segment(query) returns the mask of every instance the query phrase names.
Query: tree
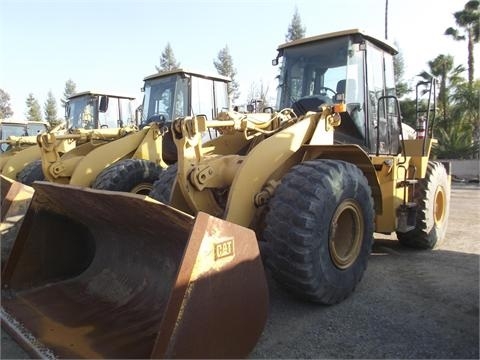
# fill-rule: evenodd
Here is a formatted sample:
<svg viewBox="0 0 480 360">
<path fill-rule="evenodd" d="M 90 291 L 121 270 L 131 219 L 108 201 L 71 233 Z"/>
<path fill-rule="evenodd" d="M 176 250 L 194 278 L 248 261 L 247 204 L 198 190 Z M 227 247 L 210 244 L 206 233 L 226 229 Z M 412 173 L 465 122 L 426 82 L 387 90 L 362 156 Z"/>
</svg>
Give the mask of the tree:
<svg viewBox="0 0 480 360">
<path fill-rule="evenodd" d="M 179 68 L 180 67 L 180 63 L 176 61 L 173 51 L 173 50 L 171 46 L 168 42 L 164 50 L 161 55 L 160 60 L 160 67 L 156 66 L 155 67 L 158 72 L 161 72 L 174 70 Z"/>
<path fill-rule="evenodd" d="M 229 48 L 227 44 L 224 48 L 219 51 L 217 58 L 217 60 L 213 60 L 214 65 L 220 75 L 229 77 L 232 81 L 228 83 L 227 88 L 228 94 L 232 102 L 236 100 L 240 95 L 238 82 L 235 79 L 237 72 L 233 64 L 233 60 L 230 54 Z"/>
<path fill-rule="evenodd" d="M 460 29 L 450 27 L 445 31 L 445 35 L 452 36 L 454 40 L 459 41 L 467 39 L 468 57 L 468 81 L 471 86 L 474 80 L 474 43 L 478 43 L 480 36 L 480 10 L 479 12 L 480 1 L 476 0 L 471 0 L 466 3 L 463 10 L 453 13 L 456 23 L 459 28 L 463 29 L 464 34 L 462 35 Z"/>
<path fill-rule="evenodd" d="M 401 98 L 409 92 L 408 85 L 403 79 L 404 71 L 404 60 L 402 52 L 399 50 L 398 54 L 393 57 L 394 75 L 396 91 L 398 97 Z"/>
<path fill-rule="evenodd" d="M 269 87 L 264 85 L 263 81 L 260 81 L 260 84 L 252 83 L 248 95 L 247 99 L 255 104 L 257 112 L 261 111 L 265 108 L 271 106 L 268 98 Z"/>
<path fill-rule="evenodd" d="M 47 99 L 44 105 L 44 109 L 45 119 L 51 126 L 54 126 L 58 124 L 57 114 L 57 110 L 56 101 L 51 91 L 49 91 L 47 97 Z"/>
<path fill-rule="evenodd" d="M 303 38 L 305 37 L 306 27 L 302 26 L 301 21 L 297 6 L 296 8 L 295 6 L 295 10 L 285 38 L 286 42 L 288 42 Z"/>
<path fill-rule="evenodd" d="M 76 84 L 70 79 L 68 79 L 65 84 L 64 96 L 63 97 L 61 100 L 61 106 L 64 108 L 69 97 L 76 93 Z"/>
<path fill-rule="evenodd" d="M 31 92 L 27 97 L 26 102 L 27 111 L 26 115 L 27 121 L 42 121 L 41 109 L 39 104 L 37 100 L 33 95 Z"/>
<path fill-rule="evenodd" d="M 10 95 L 2 89 L 0 89 L 0 119 L 5 119 L 10 117 L 13 115 L 13 111 L 11 110 L 10 101 Z"/>
</svg>

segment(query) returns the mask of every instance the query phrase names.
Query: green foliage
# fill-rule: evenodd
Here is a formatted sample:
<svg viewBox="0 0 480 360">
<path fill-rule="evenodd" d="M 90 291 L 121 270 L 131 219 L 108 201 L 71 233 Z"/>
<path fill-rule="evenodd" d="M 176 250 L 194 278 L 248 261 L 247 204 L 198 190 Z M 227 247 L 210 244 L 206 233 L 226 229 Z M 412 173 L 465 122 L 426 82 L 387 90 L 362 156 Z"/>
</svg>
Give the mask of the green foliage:
<svg viewBox="0 0 480 360">
<path fill-rule="evenodd" d="M 394 74 L 397 97 L 401 98 L 409 92 L 408 85 L 403 79 L 405 65 L 404 67 L 404 61 L 402 52 L 399 50 L 398 54 L 393 57 Z"/>
<path fill-rule="evenodd" d="M 12 116 L 13 115 L 13 111 L 11 110 L 10 103 L 10 95 L 2 89 L 0 89 L 0 119 L 6 119 Z"/>
<path fill-rule="evenodd" d="M 32 93 L 30 93 L 27 98 L 26 100 L 26 104 L 27 110 L 26 117 L 27 121 L 42 121 L 42 117 L 41 110 L 38 100 L 34 97 Z"/>
<path fill-rule="evenodd" d="M 44 110 L 45 120 L 52 126 L 56 126 L 59 122 L 57 118 L 57 110 L 56 101 L 51 91 L 49 91 L 47 97 L 47 99 L 44 105 Z"/>
<path fill-rule="evenodd" d="M 464 9 L 453 14 L 454 15 L 456 24 L 459 28 L 450 27 L 445 30 L 445 35 L 450 36 L 457 41 L 467 40 L 468 58 L 468 80 L 469 84 L 472 84 L 474 80 L 474 44 L 479 42 L 480 36 L 480 1 L 476 0 L 470 0 L 464 5 Z"/>
<path fill-rule="evenodd" d="M 438 128 L 436 136 L 438 142 L 432 149 L 434 155 L 439 159 L 470 159 L 476 157 L 479 151 L 479 141 L 472 141 L 472 137 L 468 127 L 461 123 L 460 123 L 447 129 L 442 128 Z"/>
<path fill-rule="evenodd" d="M 292 20 L 288 28 L 287 35 L 286 33 L 285 38 L 286 42 L 288 42 L 303 38 L 305 37 L 306 27 L 302 26 L 301 19 L 297 7 L 295 7 L 295 10 L 293 15 Z"/>
<path fill-rule="evenodd" d="M 228 95 L 230 96 L 232 101 L 238 99 L 240 93 L 239 90 L 239 85 L 235 78 L 237 71 L 234 66 L 232 57 L 229 50 L 228 45 L 227 45 L 218 52 L 217 60 L 213 59 L 213 63 L 217 71 L 220 75 L 230 77 L 231 81 L 227 86 Z"/>
<path fill-rule="evenodd" d="M 70 79 L 68 79 L 65 84 L 65 88 L 64 92 L 63 97 L 61 100 L 61 106 L 64 107 L 69 97 L 73 95 L 77 92 L 76 89 L 76 84 Z"/>
<path fill-rule="evenodd" d="M 174 70 L 180 68 L 180 62 L 177 62 L 176 58 L 175 58 L 173 50 L 169 42 L 167 44 L 164 50 L 161 55 L 160 60 L 160 67 L 156 66 L 155 67 L 158 72 L 162 72 Z"/>
</svg>

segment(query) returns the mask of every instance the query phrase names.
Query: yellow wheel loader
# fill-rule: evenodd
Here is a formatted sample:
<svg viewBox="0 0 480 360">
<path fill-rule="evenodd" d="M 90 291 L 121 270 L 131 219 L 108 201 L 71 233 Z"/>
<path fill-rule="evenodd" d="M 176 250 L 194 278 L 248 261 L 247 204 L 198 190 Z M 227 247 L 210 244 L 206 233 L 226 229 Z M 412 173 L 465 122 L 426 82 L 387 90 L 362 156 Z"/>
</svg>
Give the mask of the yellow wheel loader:
<svg viewBox="0 0 480 360">
<path fill-rule="evenodd" d="M 397 51 L 387 43 L 354 29 L 294 41 L 281 46 L 274 65 L 282 61 L 278 98 L 279 111 L 271 114 L 242 114 L 226 111 L 212 121 L 201 115 L 176 118 L 170 127 L 178 153 L 178 161 L 162 172 L 149 197 L 40 182 L 33 184 L 36 192 L 2 274 L 2 324 L 32 354 L 73 358 L 137 358 L 152 357 L 184 358 L 245 357 L 250 352 L 264 327 L 268 306 L 268 293 L 261 258 L 275 280 L 300 298 L 331 305 L 349 297 L 364 274 L 373 241 L 373 232 L 397 233 L 400 241 L 411 246 L 431 248 L 445 237 L 449 206 L 450 184 L 449 166 L 429 159 L 433 116 L 428 105 L 424 131 L 419 127 L 416 140 L 402 138 L 401 114 L 395 94 L 392 57 Z M 214 128 L 222 135 L 204 144 L 202 134 Z"/>
<path fill-rule="evenodd" d="M 15 122 L 2 120 L 4 121 L 0 121 L 0 170 L 1 172 L 10 158 L 26 148 L 36 144 L 36 136 L 40 133 L 49 131 L 48 123 L 41 121 Z"/>
<path fill-rule="evenodd" d="M 117 128 L 123 125 L 133 125 L 133 113 L 131 109 L 131 102 L 135 99 L 128 96 L 107 94 L 90 91 L 73 94 L 66 102 L 65 122 L 50 130 L 41 132 L 46 136 L 51 136 L 61 137 L 55 142 L 55 147 L 58 153 L 63 154 L 71 150 L 83 142 L 87 141 L 87 134 L 97 129 L 109 128 L 111 133 L 111 128 Z M 2 175 L 29 185 L 34 181 L 45 179 L 41 169 L 41 152 L 37 142 L 37 137 L 40 132 L 30 132 L 28 137 L 12 138 L 8 141 L 14 146 L 12 150 L 0 156 Z M 84 135 L 80 139 L 67 137 L 66 132 L 71 134 L 76 132 Z M 110 101 L 110 108 L 104 105 Z"/>
<path fill-rule="evenodd" d="M 168 125 L 174 118 L 199 113 L 215 116 L 220 110 L 228 108 L 226 85 L 229 79 L 218 75 L 213 76 L 181 69 L 155 74 L 144 79 L 144 101 L 142 106 L 140 127 L 139 131 L 127 131 L 118 124 L 121 130 L 106 128 L 95 131 L 81 130 L 74 133 L 57 136 L 50 134 L 45 134 L 38 139 L 42 155 L 42 162 L 33 164 L 26 172 L 30 175 L 24 177 L 19 174 L 19 180 L 28 184 L 36 180 L 43 180 L 43 174 L 48 181 L 59 183 L 91 187 L 99 189 L 122 191 L 145 194 L 149 193 L 161 170 L 176 161 L 176 149 L 169 133 Z M 81 139 L 83 144 L 66 153 L 59 152 L 55 144 L 61 139 Z M 106 109 L 108 103 L 99 106 L 101 115 L 102 106 Z M 84 128 L 88 129 L 82 116 Z M 118 112 L 123 108 L 118 106 Z"/>
</svg>

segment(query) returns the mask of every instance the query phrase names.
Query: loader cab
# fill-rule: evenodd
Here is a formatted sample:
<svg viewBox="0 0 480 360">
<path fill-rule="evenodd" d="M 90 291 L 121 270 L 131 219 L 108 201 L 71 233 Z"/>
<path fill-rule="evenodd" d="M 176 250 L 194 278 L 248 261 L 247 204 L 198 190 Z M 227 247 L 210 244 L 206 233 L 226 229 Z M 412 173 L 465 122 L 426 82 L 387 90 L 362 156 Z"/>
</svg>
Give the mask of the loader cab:
<svg viewBox="0 0 480 360">
<path fill-rule="evenodd" d="M 86 91 L 74 95 L 68 98 L 65 108 L 65 117 L 67 121 L 69 129 L 87 129 L 110 128 L 117 128 L 135 124 L 134 103 L 135 98 L 127 96 L 96 92 Z"/>
<path fill-rule="evenodd" d="M 0 140 L 7 140 L 11 136 L 15 136 L 19 137 L 28 135 L 27 132 L 27 124 L 24 122 L 0 121 Z M 0 143 L 0 152 L 4 152 L 9 149 L 10 145 L 6 143 Z"/>
<path fill-rule="evenodd" d="M 277 100 L 277 109 L 292 108 L 298 117 L 309 111 L 317 111 L 321 105 L 346 104 L 347 111 L 341 114 L 341 124 L 335 130 L 334 139 L 335 143 L 357 144 L 369 153 L 390 154 L 398 154 L 400 150 L 399 137 L 399 118 L 395 88 L 393 65 L 393 56 L 398 52 L 391 45 L 354 29 L 301 39 L 282 45 L 278 48 L 278 55 L 273 64 L 281 63 Z"/>
<path fill-rule="evenodd" d="M 149 76 L 144 79 L 144 97 L 142 109 L 142 117 L 141 126 L 144 126 L 153 121 L 167 123 L 171 123 L 175 118 L 202 114 L 207 116 L 208 119 L 214 119 L 220 111 L 229 109 L 229 102 L 227 88 L 230 79 L 219 75 L 209 75 L 198 72 L 194 72 L 181 69 L 175 69 L 175 70 L 159 73 Z"/>
</svg>

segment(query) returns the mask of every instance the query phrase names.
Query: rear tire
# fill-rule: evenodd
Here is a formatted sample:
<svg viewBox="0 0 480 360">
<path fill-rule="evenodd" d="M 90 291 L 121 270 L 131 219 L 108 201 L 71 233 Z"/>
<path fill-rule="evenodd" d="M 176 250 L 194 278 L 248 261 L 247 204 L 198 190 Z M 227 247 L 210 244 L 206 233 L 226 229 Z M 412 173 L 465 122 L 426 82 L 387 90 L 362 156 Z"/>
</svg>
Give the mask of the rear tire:
<svg viewBox="0 0 480 360">
<path fill-rule="evenodd" d="M 42 160 L 34 160 L 22 169 L 16 176 L 18 181 L 26 185 L 31 185 L 35 181 L 44 181 L 45 179 L 42 168 Z"/>
<path fill-rule="evenodd" d="M 173 186 L 176 178 L 177 172 L 177 164 L 173 164 L 163 171 L 158 178 L 158 180 L 154 182 L 152 190 L 149 195 L 149 196 L 158 201 L 168 205 L 170 204 L 170 199 Z"/>
<path fill-rule="evenodd" d="M 162 171 L 161 167 L 155 163 L 147 160 L 137 159 L 125 159 L 113 164 L 105 169 L 98 175 L 91 188 L 104 190 L 128 192 L 145 195 L 148 195 L 152 188 L 154 182 Z"/>
<path fill-rule="evenodd" d="M 269 209 L 265 219 L 264 239 L 270 246 L 270 251 L 267 257 L 267 265 L 276 281 L 285 288 L 301 298 L 325 304 L 332 304 L 340 302 L 351 294 L 362 277 L 367 265 L 367 261 L 373 244 L 374 218 L 373 202 L 369 184 L 362 172 L 354 165 L 343 161 L 315 160 L 302 163 L 294 167 L 283 178 L 269 204 Z"/>
<path fill-rule="evenodd" d="M 426 175 L 415 187 L 414 198 L 417 202 L 416 227 L 412 230 L 405 233 L 397 232 L 397 237 L 400 243 L 408 247 L 420 249 L 431 249 L 441 244 L 445 237 L 448 220 L 450 201 L 450 186 L 447 173 L 445 167 L 439 162 L 430 161 L 428 164 Z"/>
</svg>

